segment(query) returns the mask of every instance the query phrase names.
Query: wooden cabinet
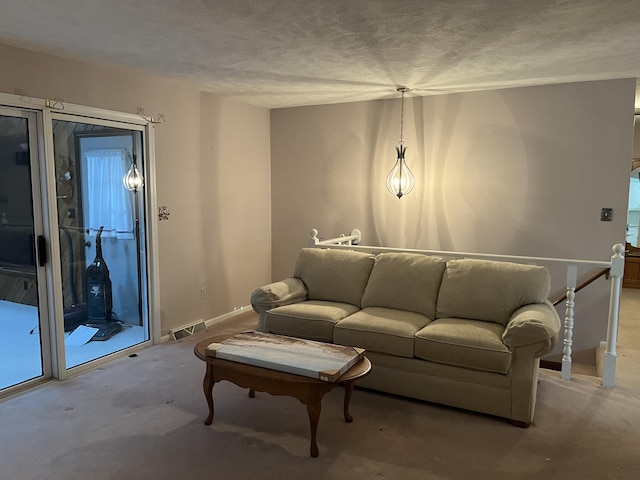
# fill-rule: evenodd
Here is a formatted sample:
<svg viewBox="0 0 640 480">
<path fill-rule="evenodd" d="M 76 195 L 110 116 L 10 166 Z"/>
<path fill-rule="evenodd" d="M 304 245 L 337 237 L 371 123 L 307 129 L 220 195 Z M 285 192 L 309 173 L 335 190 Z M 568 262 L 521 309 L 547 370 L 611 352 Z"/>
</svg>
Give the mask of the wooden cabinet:
<svg viewBox="0 0 640 480">
<path fill-rule="evenodd" d="M 623 280 L 623 287 L 632 288 L 640 288 L 640 248 L 633 246 L 626 242 L 625 262 L 625 266 Z"/>
</svg>

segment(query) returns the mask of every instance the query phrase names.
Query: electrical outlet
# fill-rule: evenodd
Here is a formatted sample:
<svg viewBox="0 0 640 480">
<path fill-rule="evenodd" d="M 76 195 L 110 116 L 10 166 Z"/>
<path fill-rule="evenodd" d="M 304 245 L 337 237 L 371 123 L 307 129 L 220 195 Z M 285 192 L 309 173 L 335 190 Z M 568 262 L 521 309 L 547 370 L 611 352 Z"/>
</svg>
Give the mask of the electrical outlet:
<svg viewBox="0 0 640 480">
<path fill-rule="evenodd" d="M 613 217 L 613 209 L 611 208 L 602 208 L 601 211 L 601 221 L 612 221 Z"/>
<path fill-rule="evenodd" d="M 205 287 L 201 287 L 201 300 L 203 300 L 207 298 L 207 288 Z"/>
</svg>

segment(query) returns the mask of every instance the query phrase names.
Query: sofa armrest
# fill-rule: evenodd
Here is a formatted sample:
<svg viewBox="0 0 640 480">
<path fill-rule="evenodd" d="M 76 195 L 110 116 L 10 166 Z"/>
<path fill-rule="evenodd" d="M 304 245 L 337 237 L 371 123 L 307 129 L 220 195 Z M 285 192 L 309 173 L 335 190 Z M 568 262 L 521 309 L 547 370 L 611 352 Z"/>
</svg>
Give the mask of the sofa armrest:
<svg viewBox="0 0 640 480">
<path fill-rule="evenodd" d="M 308 291 L 303 281 L 296 277 L 290 277 L 283 280 L 266 285 L 253 291 L 251 295 L 251 304 L 254 310 L 258 313 L 259 317 L 258 326 L 255 328 L 259 331 L 264 331 L 264 324 L 266 311 L 276 307 L 300 302 L 306 300 L 308 295 Z"/>
<path fill-rule="evenodd" d="M 253 291 L 251 295 L 251 302 L 252 306 L 261 306 L 270 308 L 306 300 L 308 291 L 302 280 L 296 277 L 290 277 L 281 281 L 275 282 L 259 288 Z"/>
<path fill-rule="evenodd" d="M 553 349 L 557 341 L 561 326 L 559 317 L 553 305 L 548 300 L 543 303 L 526 305 L 515 310 L 510 319 L 502 336 L 503 343 L 511 348 L 542 342 L 544 346 L 537 356 L 541 356 L 547 353 Z"/>
</svg>

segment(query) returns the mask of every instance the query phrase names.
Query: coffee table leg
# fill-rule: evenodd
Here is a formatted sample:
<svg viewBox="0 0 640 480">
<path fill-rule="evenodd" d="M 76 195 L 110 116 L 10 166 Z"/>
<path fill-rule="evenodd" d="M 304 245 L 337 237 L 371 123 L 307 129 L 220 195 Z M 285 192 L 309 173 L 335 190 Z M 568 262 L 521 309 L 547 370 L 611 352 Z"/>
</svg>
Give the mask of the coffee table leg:
<svg viewBox="0 0 640 480">
<path fill-rule="evenodd" d="M 354 381 L 349 381 L 344 383 L 345 390 L 344 405 L 343 409 L 344 413 L 345 422 L 349 423 L 353 422 L 353 418 L 349 412 L 349 407 L 350 401 L 354 388 Z"/>
<path fill-rule="evenodd" d="M 307 410 L 310 422 L 311 437 L 310 448 L 310 455 L 313 457 L 318 457 L 319 451 L 316 439 L 317 431 L 321 409 L 321 400 L 320 398 L 314 399 L 311 403 L 307 404 Z"/>
<path fill-rule="evenodd" d="M 214 383 L 213 369 L 212 365 L 208 364 L 207 363 L 207 367 L 203 382 L 203 387 L 204 393 L 209 409 L 209 414 L 203 423 L 206 425 L 211 425 L 214 415 L 214 407 L 213 403 L 212 390 Z"/>
</svg>

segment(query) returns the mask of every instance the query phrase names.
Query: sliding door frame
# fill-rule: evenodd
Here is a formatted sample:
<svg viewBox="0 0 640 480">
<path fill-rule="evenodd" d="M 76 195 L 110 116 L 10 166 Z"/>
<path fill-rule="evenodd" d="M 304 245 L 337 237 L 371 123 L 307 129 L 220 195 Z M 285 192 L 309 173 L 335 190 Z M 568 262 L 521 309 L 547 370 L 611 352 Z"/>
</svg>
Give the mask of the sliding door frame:
<svg viewBox="0 0 640 480">
<path fill-rule="evenodd" d="M 158 258 L 158 219 L 157 215 L 154 124 L 139 115 L 65 103 L 61 100 L 50 100 L 0 93 L 0 106 L 34 112 L 36 120 L 37 135 L 29 140 L 37 149 L 39 156 L 39 171 L 31 174 L 39 176 L 40 191 L 33 201 L 41 204 L 43 231 L 48 248 L 48 262 L 45 268 L 47 283 L 37 288 L 46 288 L 47 304 L 40 307 L 59 321 L 50 321 L 48 327 L 44 324 L 41 332 L 43 343 L 43 363 L 44 377 L 63 379 L 83 372 L 161 341 Z M 144 143 L 142 164 L 145 181 L 144 192 L 145 213 L 146 257 L 147 294 L 142 294 L 147 301 L 149 340 L 67 370 L 64 343 L 64 325 L 60 248 L 56 194 L 55 161 L 53 133 L 53 119 L 105 125 L 136 130 L 143 132 Z"/>
<path fill-rule="evenodd" d="M 0 115 L 27 120 L 27 128 L 29 147 L 30 178 L 32 206 L 34 248 L 37 252 L 35 258 L 38 322 L 36 326 L 39 330 L 40 346 L 40 359 L 42 370 L 41 375 L 7 388 L 7 393 L 11 394 L 34 386 L 51 377 L 53 372 L 52 363 L 50 328 L 50 315 L 49 302 L 50 284 L 48 276 L 48 265 L 41 266 L 40 252 L 35 244 L 36 240 L 39 236 L 46 236 L 48 229 L 47 219 L 44 213 L 44 183 L 43 179 L 44 157 L 43 145 L 41 141 L 43 136 L 41 112 L 35 110 L 8 104 L 0 101 Z"/>
</svg>

